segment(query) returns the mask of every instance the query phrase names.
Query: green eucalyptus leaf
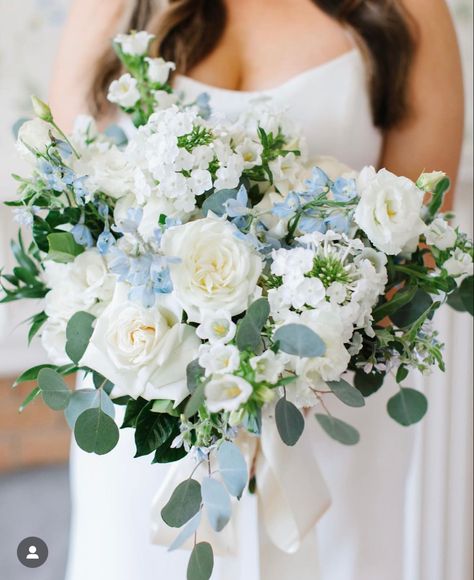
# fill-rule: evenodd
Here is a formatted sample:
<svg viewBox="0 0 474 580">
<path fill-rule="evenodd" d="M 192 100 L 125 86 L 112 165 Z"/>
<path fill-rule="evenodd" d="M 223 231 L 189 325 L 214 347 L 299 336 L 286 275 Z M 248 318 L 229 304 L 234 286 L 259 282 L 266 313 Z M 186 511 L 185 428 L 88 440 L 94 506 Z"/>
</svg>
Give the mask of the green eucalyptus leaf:
<svg viewBox="0 0 474 580">
<path fill-rule="evenodd" d="M 417 320 L 431 308 L 433 301 L 431 297 L 427 292 L 418 289 L 411 301 L 406 304 L 390 315 L 390 319 L 400 328 L 404 328 L 409 326 L 416 322 Z"/>
<path fill-rule="evenodd" d="M 363 369 L 358 369 L 354 375 L 354 386 L 361 392 L 364 397 L 368 397 L 378 391 L 382 386 L 385 378 L 384 374 L 374 371 L 367 373 L 364 372 Z"/>
<path fill-rule="evenodd" d="M 66 338 L 67 340 L 65 349 L 68 356 L 75 363 L 78 365 L 86 350 L 93 332 L 93 324 L 95 320 L 94 316 L 86 312 L 77 312 L 72 316 L 67 325 L 66 332 Z"/>
<path fill-rule="evenodd" d="M 99 408 L 113 419 L 115 416 L 115 407 L 107 393 L 103 390 L 89 389 L 78 389 L 72 393 L 67 407 L 65 410 L 65 417 L 71 429 L 74 429 L 78 417 L 86 410 L 92 408 Z"/>
<path fill-rule="evenodd" d="M 303 415 L 298 408 L 284 397 L 277 402 L 275 409 L 275 419 L 277 428 L 281 438 L 284 443 L 289 446 L 295 445 L 303 433 L 305 424 Z"/>
<path fill-rule="evenodd" d="M 119 438 L 119 430 L 114 420 L 99 407 L 84 410 L 77 418 L 75 422 L 74 431 L 75 438 L 78 445 L 81 449 L 89 453 L 94 453 L 98 455 L 102 455 L 108 453 L 117 445 Z"/>
<path fill-rule="evenodd" d="M 292 323 L 281 327 L 274 333 L 273 338 L 274 342 L 278 344 L 280 350 L 289 354 L 304 357 L 319 357 L 325 355 L 326 347 L 322 339 L 313 331 L 308 327 L 304 325 Z"/>
<path fill-rule="evenodd" d="M 365 405 L 365 400 L 363 396 L 360 391 L 351 385 L 346 381 L 343 378 L 338 381 L 330 381 L 327 383 L 329 387 L 336 397 L 344 403 L 349 406 L 354 407 L 361 407 Z"/>
<path fill-rule="evenodd" d="M 204 369 L 199 365 L 199 361 L 197 359 L 192 361 L 187 365 L 186 370 L 187 386 L 190 393 L 193 393 L 198 385 L 201 381 L 204 376 Z"/>
<path fill-rule="evenodd" d="M 396 382 L 400 384 L 401 383 L 408 377 L 409 372 L 408 370 L 405 366 L 401 365 L 397 370 L 396 377 Z"/>
<path fill-rule="evenodd" d="M 162 519 L 169 527 L 180 528 L 199 512 L 202 500 L 201 491 L 201 485 L 195 480 L 191 478 L 179 484 L 173 492 L 169 501 L 163 508 L 161 512 Z"/>
<path fill-rule="evenodd" d="M 404 426 L 408 426 L 419 422 L 427 412 L 428 404 L 426 397 L 420 392 L 410 388 L 401 388 L 397 394 L 390 398 L 387 404 L 387 409 L 388 413 L 395 421 Z"/>
<path fill-rule="evenodd" d="M 236 189 L 225 189 L 214 192 L 210 195 L 204 202 L 202 206 L 202 210 L 205 217 L 208 213 L 210 211 L 219 216 L 223 216 L 225 213 L 225 202 L 231 199 L 236 199 L 238 193 Z"/>
<path fill-rule="evenodd" d="M 469 276 L 463 280 L 459 288 L 460 297 L 466 311 L 472 315 L 474 315 L 474 276 Z"/>
<path fill-rule="evenodd" d="M 335 440 L 345 445 L 353 445 L 358 443 L 360 439 L 360 436 L 358 432 L 355 428 L 341 420 L 325 414 L 316 414 L 315 416 L 320 425 L 329 436 Z"/>
<path fill-rule="evenodd" d="M 226 441 L 221 444 L 218 450 L 217 455 L 219 470 L 225 485 L 231 495 L 240 499 L 247 483 L 248 477 L 248 469 L 244 458 L 238 447 L 233 443 Z"/>
<path fill-rule="evenodd" d="M 267 298 L 260 298 L 250 305 L 243 319 L 239 322 L 236 334 L 236 342 L 240 352 L 249 349 L 254 351 L 258 348 L 262 341 L 261 332 L 268 319 L 270 312 L 269 304 Z"/>
<path fill-rule="evenodd" d="M 54 232 L 47 235 L 48 245 L 48 258 L 54 261 L 62 263 L 66 263 L 74 261 L 75 257 L 84 252 L 84 247 L 76 243 L 71 233 L 67 232 Z"/>
<path fill-rule="evenodd" d="M 195 389 L 187 403 L 185 407 L 184 414 L 185 418 L 188 419 L 197 413 L 198 409 L 204 404 L 205 398 L 205 383 L 201 381 Z"/>
<path fill-rule="evenodd" d="M 202 482 L 201 489 L 203 504 L 206 509 L 207 514 L 210 525 L 216 532 L 220 532 L 226 526 L 230 519 L 231 515 L 231 503 L 229 494 L 223 485 L 218 481 L 209 477 L 205 477 Z"/>
<path fill-rule="evenodd" d="M 168 550 L 171 551 L 175 550 L 181 547 L 197 530 L 199 526 L 201 519 L 201 512 L 198 512 L 195 516 L 191 518 L 183 528 L 176 538 L 170 546 Z"/>
<path fill-rule="evenodd" d="M 214 560 L 212 548 L 210 544 L 206 542 L 202 542 L 195 545 L 190 557 L 187 570 L 187 580 L 209 580 L 211 577 L 214 565 Z"/>
<path fill-rule="evenodd" d="M 71 392 L 64 381 L 61 375 L 51 368 L 44 368 L 39 371 L 38 378 L 38 385 L 41 390 L 44 401 L 49 407 L 55 410 L 64 410 L 68 404 L 71 394 Z"/>
</svg>

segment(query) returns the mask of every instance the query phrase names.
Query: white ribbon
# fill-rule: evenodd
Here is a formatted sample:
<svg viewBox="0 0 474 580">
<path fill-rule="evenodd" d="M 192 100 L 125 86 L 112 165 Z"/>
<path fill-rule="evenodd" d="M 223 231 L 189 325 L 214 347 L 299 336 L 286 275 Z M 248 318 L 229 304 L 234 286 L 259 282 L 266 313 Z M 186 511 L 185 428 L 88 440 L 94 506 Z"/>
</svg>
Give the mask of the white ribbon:
<svg viewBox="0 0 474 580">
<path fill-rule="evenodd" d="M 316 523 L 329 507 L 331 501 L 329 492 L 313 453 L 310 435 L 307 430 L 294 447 L 288 447 L 281 440 L 273 418 L 263 418 L 261 438 L 242 435 L 236 441 L 250 466 L 255 459 L 258 505 L 258 522 L 264 523 L 259 535 L 260 545 L 259 555 L 261 578 L 297 577 L 301 580 L 307 576 L 295 576 L 295 569 L 307 570 L 313 580 L 317 577 L 317 557 L 315 543 L 311 535 Z M 169 546 L 178 534 L 178 530 L 169 527 L 162 521 L 161 510 L 168 501 L 177 485 L 189 477 L 195 466 L 195 460 L 187 456 L 172 467 L 154 499 L 152 509 L 152 543 Z M 240 504 L 236 500 L 233 504 L 232 520 L 223 531 L 216 533 L 210 526 L 205 516 L 202 520 L 198 532 L 199 541 L 210 541 L 216 556 L 239 556 L 238 524 Z M 198 480 L 207 475 L 207 467 L 201 465 L 192 476 Z M 283 571 L 291 560 L 291 576 L 284 575 Z M 182 548 L 192 548 L 192 538 Z"/>
</svg>

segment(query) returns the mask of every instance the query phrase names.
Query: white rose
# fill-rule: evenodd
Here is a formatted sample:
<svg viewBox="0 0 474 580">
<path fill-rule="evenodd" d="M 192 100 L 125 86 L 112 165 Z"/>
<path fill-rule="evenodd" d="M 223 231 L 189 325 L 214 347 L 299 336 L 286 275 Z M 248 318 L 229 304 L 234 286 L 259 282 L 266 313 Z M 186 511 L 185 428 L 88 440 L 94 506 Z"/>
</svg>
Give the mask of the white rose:
<svg viewBox="0 0 474 580">
<path fill-rule="evenodd" d="M 473 275 L 473 258 L 467 253 L 461 251 L 463 250 L 456 248 L 453 253 L 451 257 L 444 263 L 444 267 L 450 276 L 456 277 L 460 276 Z"/>
<path fill-rule="evenodd" d="M 50 124 L 38 118 L 33 119 L 25 122 L 20 127 L 16 144 L 16 148 L 23 158 L 31 162 L 36 161 L 36 156 L 32 153 L 31 149 L 40 153 L 44 153 L 48 145 L 51 143 L 50 132 L 54 135 L 56 133 L 53 129 Z"/>
<path fill-rule="evenodd" d="M 133 32 L 129 34 L 119 34 L 114 38 L 114 42 L 120 45 L 123 53 L 134 56 L 140 56 L 146 53 L 150 42 L 155 36 L 145 31 L 140 31 L 138 32 Z"/>
<path fill-rule="evenodd" d="M 180 323 L 181 313 L 174 302 L 171 295 L 161 295 L 157 300 L 154 307 L 147 309 L 128 300 L 129 286 L 118 283 L 112 302 L 97 319 L 92 337 L 81 363 L 99 372 L 115 384 L 113 391 L 114 397 L 129 395 L 135 398 L 140 396 L 148 400 L 157 399 L 171 399 L 178 405 L 188 394 L 186 379 L 186 365 L 196 358 L 200 342 L 191 326 Z"/>
<path fill-rule="evenodd" d="M 169 77 L 171 71 L 175 71 L 176 67 L 174 62 L 166 61 L 162 58 L 147 58 L 145 59 L 148 64 L 147 74 L 149 79 L 153 82 L 158 83 L 162 85 L 166 83 Z"/>
<path fill-rule="evenodd" d="M 457 239 L 456 231 L 447 222 L 447 221 L 441 218 L 436 218 L 429 226 L 425 234 L 427 244 L 435 247 L 441 250 L 445 250 L 454 246 Z"/>
<path fill-rule="evenodd" d="M 206 403 L 210 412 L 229 411 L 235 411 L 244 403 L 248 400 L 252 393 L 252 385 L 242 378 L 231 375 L 224 375 L 213 379 L 206 384 L 205 389 Z"/>
<path fill-rule="evenodd" d="M 171 265 L 171 276 L 175 293 L 190 321 L 202 323 L 205 313 L 211 310 L 224 310 L 232 316 L 242 313 L 259 294 L 257 282 L 262 270 L 262 260 L 255 250 L 246 242 L 235 236 L 236 229 L 227 221 L 213 217 L 209 217 L 171 228 L 164 233 L 161 247 L 166 256 L 179 258 L 181 262 Z"/>
<path fill-rule="evenodd" d="M 110 102 L 115 103 L 122 107 L 127 109 L 133 107 L 140 98 L 140 94 L 137 87 L 137 81 L 129 73 L 125 73 L 118 80 L 114 80 L 110 85 L 107 97 Z"/>
<path fill-rule="evenodd" d="M 423 200 L 423 192 L 410 180 L 404 177 L 399 177 L 382 168 L 377 174 L 373 167 L 363 169 L 358 179 L 358 187 L 360 194 L 360 200 L 355 212 L 355 221 L 377 248 L 388 254 L 393 255 L 400 253 L 407 242 L 423 232 L 426 227 L 420 216 Z"/>
</svg>

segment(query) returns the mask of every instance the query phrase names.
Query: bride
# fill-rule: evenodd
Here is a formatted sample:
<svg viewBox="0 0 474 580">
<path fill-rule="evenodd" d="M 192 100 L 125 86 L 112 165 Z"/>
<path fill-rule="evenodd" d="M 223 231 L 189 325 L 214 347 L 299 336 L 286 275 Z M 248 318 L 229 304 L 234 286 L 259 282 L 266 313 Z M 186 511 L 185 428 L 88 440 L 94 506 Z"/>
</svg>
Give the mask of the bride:
<svg viewBox="0 0 474 580">
<path fill-rule="evenodd" d="M 162 3 L 151 0 L 75 0 L 63 34 L 50 100 L 57 122 L 69 129 L 77 113 L 91 112 L 104 124 L 122 122 L 105 98 L 109 82 L 119 74 L 119 64 L 109 48 L 111 39 L 119 30 L 146 29 L 156 35 L 156 51 L 178 65 L 173 86 L 191 99 L 204 92 L 210 94 L 213 110 L 234 116 L 261 94 L 273 98 L 305 131 L 311 154 L 331 155 L 356 169 L 372 164 L 415 179 L 424 170 L 442 169 L 455 178 L 458 166 L 463 122 L 462 83 L 456 39 L 444 0 L 171 0 Z M 309 439 L 332 496 L 332 504 L 300 551 L 290 556 L 273 549 L 258 523 L 256 499 L 249 495 L 243 498 L 244 531 L 238 539 L 239 559 L 218 559 L 213 577 L 219 580 L 319 580 L 400 580 L 404 579 L 405 495 L 414 433 L 397 425 L 388 417 L 384 407 L 393 390 L 390 384 L 371 396 L 362 411 L 333 403 L 337 416 L 350 422 L 361 431 L 361 444 L 348 449 L 330 440 L 309 421 L 304 435 Z M 105 458 L 87 455 L 73 445 L 71 459 L 73 511 L 67 580 L 141 580 L 186 578 L 187 552 L 166 553 L 166 549 L 149 543 L 150 504 L 169 467 L 149 464 L 149 458 L 135 459 L 132 434 L 124 429 L 118 447 Z"/>
</svg>

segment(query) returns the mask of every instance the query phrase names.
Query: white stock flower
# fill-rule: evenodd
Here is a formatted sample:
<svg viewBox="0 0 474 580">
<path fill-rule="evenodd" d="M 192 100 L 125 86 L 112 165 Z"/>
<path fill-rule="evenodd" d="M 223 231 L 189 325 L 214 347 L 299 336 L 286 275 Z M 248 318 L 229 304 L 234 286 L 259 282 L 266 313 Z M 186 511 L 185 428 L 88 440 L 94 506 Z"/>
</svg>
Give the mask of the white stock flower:
<svg viewBox="0 0 474 580">
<path fill-rule="evenodd" d="M 222 375 L 209 381 L 205 387 L 205 394 L 207 406 L 210 412 L 229 411 L 235 411 L 244 403 L 248 400 L 252 393 L 252 385 L 242 378 L 231 375 Z"/>
<path fill-rule="evenodd" d="M 171 71 L 175 71 L 176 67 L 175 63 L 170 61 L 165 61 L 162 57 L 156 58 L 151 58 L 147 57 L 145 59 L 148 65 L 147 72 L 148 77 L 151 81 L 162 85 L 167 82 Z"/>
<path fill-rule="evenodd" d="M 219 343 L 208 345 L 208 344 L 200 346 L 199 357 L 199 363 L 201 367 L 205 369 L 206 376 L 210 376 L 214 374 L 227 374 L 237 370 L 240 364 L 240 354 L 238 348 L 232 345 L 227 345 Z"/>
<path fill-rule="evenodd" d="M 179 263 L 172 264 L 170 268 L 175 295 L 192 322 L 202 322 L 210 309 L 224 310 L 232 316 L 242 313 L 259 294 L 257 284 L 262 268 L 262 260 L 255 250 L 247 242 L 236 237 L 236 229 L 228 221 L 212 217 L 207 217 L 184 225 L 170 228 L 164 234 L 161 246 L 165 256 L 179 258 Z"/>
<path fill-rule="evenodd" d="M 200 342 L 192 327 L 181 323 L 181 310 L 175 303 L 171 295 L 160 295 L 153 308 L 145 308 L 128 300 L 129 286 L 124 284 L 118 284 L 112 301 L 96 321 L 94 331 L 81 363 L 101 373 L 114 384 L 113 397 L 129 395 L 135 399 L 140 396 L 148 400 L 157 399 L 171 399 L 178 405 L 188 394 L 185 368 L 196 356 Z"/>
<path fill-rule="evenodd" d="M 203 340 L 207 340 L 211 343 L 221 342 L 226 343 L 234 338 L 236 330 L 236 326 L 233 322 L 229 313 L 221 310 L 222 311 L 204 313 L 202 322 L 196 330 L 197 336 Z"/>
<path fill-rule="evenodd" d="M 425 234 L 427 244 L 435 247 L 441 250 L 445 250 L 454 246 L 457 239 L 456 231 L 449 225 L 447 221 L 442 218 L 436 218 L 429 226 Z"/>
<path fill-rule="evenodd" d="M 358 189 L 361 197 L 355 212 L 355 221 L 377 248 L 391 256 L 400 253 L 407 242 L 423 232 L 426 227 L 420 216 L 423 200 L 423 192 L 410 180 L 404 177 L 399 177 L 383 168 L 376 174 L 374 167 L 366 167 L 358 177 Z"/>
<path fill-rule="evenodd" d="M 280 376 L 284 369 L 284 364 L 280 356 L 275 354 L 272 350 L 267 350 L 261 355 L 251 358 L 249 362 L 251 366 L 255 371 L 255 377 L 257 382 L 264 381 L 274 384 L 279 380 Z"/>
<path fill-rule="evenodd" d="M 137 85 L 137 81 L 129 73 L 125 73 L 118 79 L 113 81 L 110 85 L 107 97 L 110 102 L 117 104 L 123 108 L 128 109 L 134 106 L 140 98 L 140 94 Z"/>
<path fill-rule="evenodd" d="M 456 248 L 453 253 L 451 257 L 444 263 L 444 267 L 450 276 L 456 277 L 460 276 L 473 275 L 473 260 L 471 256 L 467 253 L 463 252 L 460 248 Z"/>
<path fill-rule="evenodd" d="M 138 32 L 133 32 L 129 34 L 119 34 L 114 38 L 114 42 L 120 45 L 123 53 L 133 56 L 141 56 L 147 52 L 150 41 L 155 37 L 144 30 Z"/>
</svg>

